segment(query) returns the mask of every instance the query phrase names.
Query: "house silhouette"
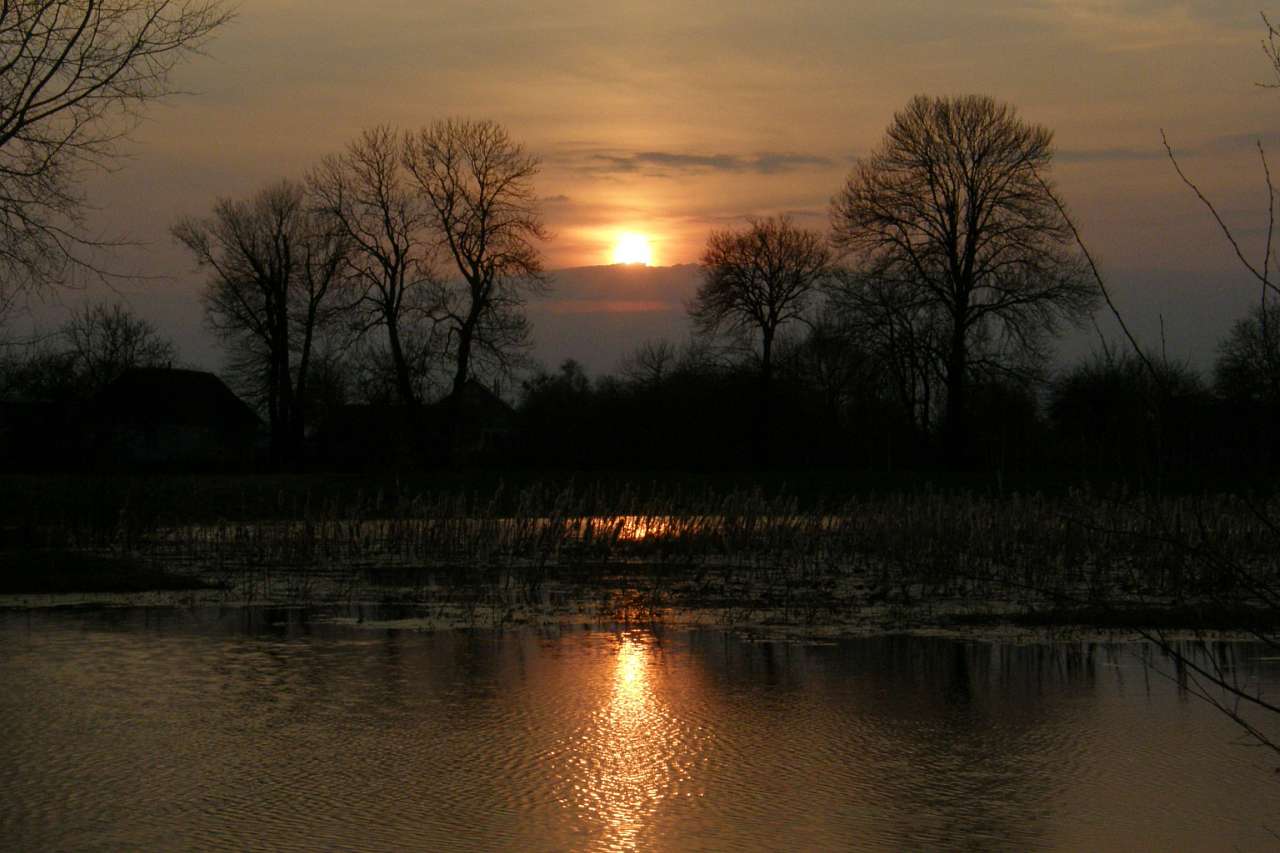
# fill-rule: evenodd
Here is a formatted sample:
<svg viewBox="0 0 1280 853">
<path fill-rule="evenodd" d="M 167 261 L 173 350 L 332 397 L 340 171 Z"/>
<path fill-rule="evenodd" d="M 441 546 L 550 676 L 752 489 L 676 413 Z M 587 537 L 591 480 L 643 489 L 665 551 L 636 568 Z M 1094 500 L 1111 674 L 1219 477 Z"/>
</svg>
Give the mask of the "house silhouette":
<svg viewBox="0 0 1280 853">
<path fill-rule="evenodd" d="M 91 462 L 103 467 L 177 466 L 182 467 L 239 467 L 251 464 L 263 449 L 262 420 L 214 374 L 201 371 L 167 368 L 132 368 L 125 371 L 89 403 L 83 439 Z"/>
<path fill-rule="evenodd" d="M 332 408 L 318 424 L 308 443 L 308 455 L 313 464 L 349 469 L 411 464 L 432 466 L 454 461 L 490 461 L 508 456 L 515 443 L 517 415 L 511 406 L 476 380 L 468 380 L 457 397 L 447 397 L 437 402 L 422 406 L 381 404 L 345 405 Z"/>
</svg>

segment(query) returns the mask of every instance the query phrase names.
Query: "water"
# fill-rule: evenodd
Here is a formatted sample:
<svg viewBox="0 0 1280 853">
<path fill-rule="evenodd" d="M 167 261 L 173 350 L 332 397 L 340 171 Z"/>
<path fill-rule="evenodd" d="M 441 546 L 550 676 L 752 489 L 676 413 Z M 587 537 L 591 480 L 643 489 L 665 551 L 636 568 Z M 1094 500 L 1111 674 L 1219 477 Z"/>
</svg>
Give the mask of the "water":
<svg viewBox="0 0 1280 853">
<path fill-rule="evenodd" d="M 858 639 L 827 645 L 754 642 L 719 631 L 554 630 L 416 632 L 326 621 L 300 610 L 0 612 L 0 845 L 9 850 L 70 849 L 778 850 L 967 848 L 972 849 L 1266 849 L 1280 844 L 1280 759 L 1247 744 L 1224 717 L 1180 689 L 1171 665 L 1143 646 L 1076 643 L 1020 645 L 908 637 Z M 1280 693 L 1280 664 L 1245 644 L 1215 650 L 1243 678 L 1258 678 L 1272 697 Z"/>
</svg>

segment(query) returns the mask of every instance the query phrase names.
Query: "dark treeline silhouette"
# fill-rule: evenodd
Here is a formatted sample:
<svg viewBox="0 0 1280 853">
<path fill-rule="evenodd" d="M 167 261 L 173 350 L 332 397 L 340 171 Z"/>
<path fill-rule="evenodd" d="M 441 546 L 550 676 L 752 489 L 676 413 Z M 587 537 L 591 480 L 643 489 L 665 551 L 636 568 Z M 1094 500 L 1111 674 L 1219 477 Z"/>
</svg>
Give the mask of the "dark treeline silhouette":
<svg viewBox="0 0 1280 853">
<path fill-rule="evenodd" d="M 1039 402 L 1052 336 L 1065 324 L 1087 320 L 1098 296 L 1058 208 L 1047 175 L 1052 159 L 1052 133 L 1020 119 L 1014 109 L 985 96 L 917 97 L 895 115 L 880 145 L 857 164 L 832 201 L 829 235 L 797 227 L 787 218 L 749 219 L 746 228 L 712 232 L 701 260 L 702 282 L 688 309 L 700 347 L 678 357 L 670 344 L 650 344 L 632 357 L 630 375 L 589 383 L 573 363 L 525 384 L 524 412 L 530 456 L 565 465 L 850 465 L 889 469 L 940 464 L 952 469 L 1005 468 L 1054 460 L 1050 423 L 1042 416 Z"/>
<path fill-rule="evenodd" d="M 1053 135 L 988 97 L 921 98 L 895 115 L 880 145 L 857 163 L 832 200 L 828 233 L 803 228 L 784 215 L 710 233 L 688 309 L 692 338 L 684 345 L 652 340 L 636 349 L 613 375 L 591 378 L 573 360 L 518 380 L 530 336 L 522 299 L 549 286 L 536 243 L 547 238 L 532 185 L 539 163 L 493 122 L 440 121 L 412 134 L 375 127 L 296 182 L 280 181 L 244 199 L 222 199 L 209 217 L 182 219 L 172 231 L 207 274 L 204 298 L 208 322 L 227 348 L 227 381 L 264 419 L 257 441 L 247 442 L 237 413 L 236 453 L 217 456 L 244 465 L 354 469 L 471 464 L 565 469 L 690 470 L 815 467 L 884 472 L 945 470 L 1001 478 L 1041 471 L 1160 485 L 1174 478 L 1266 473 L 1280 460 L 1274 424 L 1280 412 L 1279 314 L 1264 302 L 1224 338 L 1211 379 L 1145 350 L 1107 348 L 1077 365 L 1050 369 L 1051 344 L 1064 325 L 1084 322 L 1106 292 L 1049 180 Z M 19 406 L 63 404 L 63 433 L 130 368 L 171 368 L 174 347 L 120 306 L 85 307 L 56 335 L 0 364 L 0 398 L 12 403 L 9 422 L 44 422 Z M 221 394 L 205 379 L 151 376 L 142 384 L 212 401 Z M 198 427 L 195 402 L 181 419 L 137 428 L 186 435 Z"/>
<path fill-rule="evenodd" d="M 1256 362 L 1242 378 L 1233 336 L 1223 343 L 1212 384 L 1187 365 L 1154 361 L 1167 381 L 1158 385 L 1134 356 L 1103 352 L 1034 382 L 994 376 L 973 378 L 966 397 L 970 473 L 1027 478 L 1042 474 L 1061 480 L 1092 478 L 1152 486 L 1172 480 L 1182 482 L 1262 477 L 1275 467 L 1274 406 L 1264 399 L 1273 377 Z M 682 352 L 668 342 L 650 342 L 629 357 L 619 373 L 590 380 L 574 360 L 524 383 L 519 407 L 522 463 L 570 468 L 746 469 L 757 463 L 752 425 L 759 410 L 758 362 L 754 356 L 707 350 L 693 343 Z M 784 342 L 771 387 L 771 464 L 775 467 L 842 467 L 854 472 L 927 472 L 948 467 L 940 405 L 922 419 L 916 400 L 904 399 L 884 355 L 849 344 L 833 345 L 839 332 L 826 324 Z"/>
</svg>

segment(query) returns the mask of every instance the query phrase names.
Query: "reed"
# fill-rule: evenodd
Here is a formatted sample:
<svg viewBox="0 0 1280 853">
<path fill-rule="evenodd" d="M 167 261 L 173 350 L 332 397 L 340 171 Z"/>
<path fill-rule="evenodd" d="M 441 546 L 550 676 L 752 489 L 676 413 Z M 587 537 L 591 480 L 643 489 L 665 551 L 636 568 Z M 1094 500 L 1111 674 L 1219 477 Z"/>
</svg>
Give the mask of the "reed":
<svg viewBox="0 0 1280 853">
<path fill-rule="evenodd" d="M 124 555 L 222 587 L 230 600 L 303 603 L 384 602 L 508 613 L 571 609 L 591 601 L 597 614 L 629 613 L 655 619 L 675 611 L 697 611 L 723 622 L 848 625 L 871 619 L 906 625 L 978 617 L 1099 621 L 1095 613 L 1204 607 L 1216 625 L 1236 618 L 1245 629 L 1258 619 L 1274 618 L 1280 533 L 1270 521 L 1280 506 L 1223 495 L 1198 496 L 1106 495 L 1077 490 L 1060 495 L 921 492 L 856 497 L 804 504 L 786 491 L 585 487 L 537 484 L 489 491 L 416 493 L 378 488 L 337 497 L 281 493 L 266 518 L 174 521 L 125 501 L 104 525 L 101 513 L 86 525 L 63 518 L 48 526 L 46 539 L 89 552 Z"/>
</svg>

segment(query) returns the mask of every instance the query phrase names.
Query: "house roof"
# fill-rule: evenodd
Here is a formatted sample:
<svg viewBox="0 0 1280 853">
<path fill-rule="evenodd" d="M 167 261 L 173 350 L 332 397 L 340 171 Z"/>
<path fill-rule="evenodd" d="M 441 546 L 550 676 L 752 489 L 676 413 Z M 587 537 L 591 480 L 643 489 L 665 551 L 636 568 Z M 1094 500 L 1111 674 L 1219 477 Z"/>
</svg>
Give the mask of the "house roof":
<svg viewBox="0 0 1280 853">
<path fill-rule="evenodd" d="M 480 382 L 474 379 L 468 379 L 462 387 L 456 403 L 460 407 L 464 421 L 487 422 L 491 421 L 504 422 L 513 418 L 515 413 L 512 407 Z M 455 401 L 448 396 L 427 408 L 436 412 L 446 412 Z"/>
<path fill-rule="evenodd" d="M 327 434 L 360 434 L 367 435 L 405 433 L 419 435 L 423 430 L 440 429 L 446 423 L 453 399 L 446 397 L 436 402 L 419 407 L 390 404 L 349 404 L 331 408 L 320 423 L 320 430 Z M 463 387 L 458 401 L 464 421 L 482 423 L 494 421 L 505 423 L 515 417 L 514 409 L 491 391 L 475 380 L 468 380 Z"/>
<path fill-rule="evenodd" d="M 200 371 L 166 368 L 130 368 L 95 397 L 93 411 L 98 419 L 122 422 L 193 426 L 214 426 L 230 429 L 251 429 L 261 424 L 259 417 L 214 374 Z"/>
</svg>

